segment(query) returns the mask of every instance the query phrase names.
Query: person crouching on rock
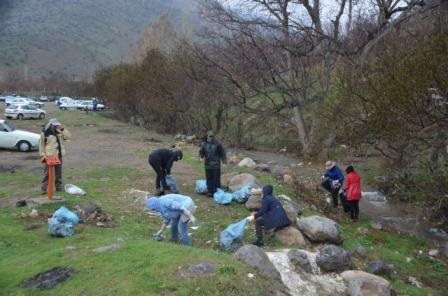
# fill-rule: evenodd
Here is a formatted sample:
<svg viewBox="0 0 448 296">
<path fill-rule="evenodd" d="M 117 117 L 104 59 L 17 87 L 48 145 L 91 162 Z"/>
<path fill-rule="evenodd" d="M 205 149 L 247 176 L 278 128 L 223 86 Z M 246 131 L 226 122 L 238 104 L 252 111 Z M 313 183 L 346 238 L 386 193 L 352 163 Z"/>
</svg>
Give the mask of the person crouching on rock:
<svg viewBox="0 0 448 296">
<path fill-rule="evenodd" d="M 196 206 L 193 200 L 187 196 L 179 194 L 168 194 L 158 198 L 156 197 L 149 197 L 146 203 L 148 210 L 154 210 L 160 214 L 163 218 L 163 222 L 160 230 L 154 235 L 154 239 L 161 240 L 162 234 L 165 228 L 171 223 L 171 241 L 176 242 L 178 241 L 178 233 L 180 227 L 183 245 L 189 246 L 190 245 L 187 228 L 189 221 L 195 223 L 196 219 L 193 215 L 196 210 Z"/>
<path fill-rule="evenodd" d="M 262 205 L 260 210 L 247 218 L 249 222 L 255 221 L 255 228 L 256 240 L 253 244 L 257 246 L 264 246 L 263 237 L 263 229 L 267 230 L 280 228 L 285 227 L 290 225 L 291 223 L 283 207 L 276 197 L 273 196 L 273 185 L 267 185 L 263 187 L 262 194 Z"/>
</svg>

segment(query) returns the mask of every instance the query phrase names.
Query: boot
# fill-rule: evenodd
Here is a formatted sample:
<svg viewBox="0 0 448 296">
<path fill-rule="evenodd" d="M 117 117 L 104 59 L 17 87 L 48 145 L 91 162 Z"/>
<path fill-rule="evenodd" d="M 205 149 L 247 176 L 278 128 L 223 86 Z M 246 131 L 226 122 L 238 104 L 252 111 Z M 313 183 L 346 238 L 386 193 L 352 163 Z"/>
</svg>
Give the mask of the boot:
<svg viewBox="0 0 448 296">
<path fill-rule="evenodd" d="M 252 243 L 254 245 L 259 247 L 263 247 L 264 246 L 264 242 L 261 240 L 258 239 Z"/>
</svg>

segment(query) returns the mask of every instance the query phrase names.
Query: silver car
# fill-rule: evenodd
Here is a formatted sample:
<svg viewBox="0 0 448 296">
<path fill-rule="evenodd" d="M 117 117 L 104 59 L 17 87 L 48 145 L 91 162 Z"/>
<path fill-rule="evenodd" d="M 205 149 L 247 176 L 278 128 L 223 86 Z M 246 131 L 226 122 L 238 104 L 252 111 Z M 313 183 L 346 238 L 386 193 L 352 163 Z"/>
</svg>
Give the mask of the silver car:
<svg viewBox="0 0 448 296">
<path fill-rule="evenodd" d="M 31 105 L 16 105 L 12 104 L 5 109 L 5 117 L 9 119 L 24 119 L 31 118 L 40 119 L 44 119 L 46 115 L 46 111 Z"/>
</svg>

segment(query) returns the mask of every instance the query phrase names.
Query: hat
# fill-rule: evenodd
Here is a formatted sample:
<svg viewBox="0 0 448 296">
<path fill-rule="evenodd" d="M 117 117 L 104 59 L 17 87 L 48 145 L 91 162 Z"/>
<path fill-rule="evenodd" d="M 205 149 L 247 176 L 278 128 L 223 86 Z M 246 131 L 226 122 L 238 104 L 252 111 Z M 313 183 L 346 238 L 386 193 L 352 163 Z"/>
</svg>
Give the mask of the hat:
<svg viewBox="0 0 448 296">
<path fill-rule="evenodd" d="M 328 170 L 335 166 L 335 162 L 331 161 L 327 161 L 325 164 L 325 168 Z"/>
<path fill-rule="evenodd" d="M 210 129 L 207 133 L 207 136 L 212 137 L 214 136 L 214 132 L 211 130 Z"/>
<path fill-rule="evenodd" d="M 49 120 L 48 124 L 55 126 L 59 126 L 63 125 L 55 118 L 53 118 Z"/>
<path fill-rule="evenodd" d="M 157 197 L 151 197 L 147 199 L 146 204 L 147 208 L 150 210 L 155 210 L 157 208 L 158 202 L 159 202 Z"/>
</svg>

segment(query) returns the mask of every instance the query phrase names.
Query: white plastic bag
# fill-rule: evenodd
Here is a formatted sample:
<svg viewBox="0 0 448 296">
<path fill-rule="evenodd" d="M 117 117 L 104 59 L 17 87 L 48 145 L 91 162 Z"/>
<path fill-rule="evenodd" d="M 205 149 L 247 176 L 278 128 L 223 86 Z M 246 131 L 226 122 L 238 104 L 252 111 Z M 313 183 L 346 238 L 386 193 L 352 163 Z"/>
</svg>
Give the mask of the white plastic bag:
<svg viewBox="0 0 448 296">
<path fill-rule="evenodd" d="M 75 185 L 71 184 L 66 184 L 65 187 L 65 191 L 70 194 L 77 195 L 84 195 L 87 193 L 84 190 Z"/>
</svg>

